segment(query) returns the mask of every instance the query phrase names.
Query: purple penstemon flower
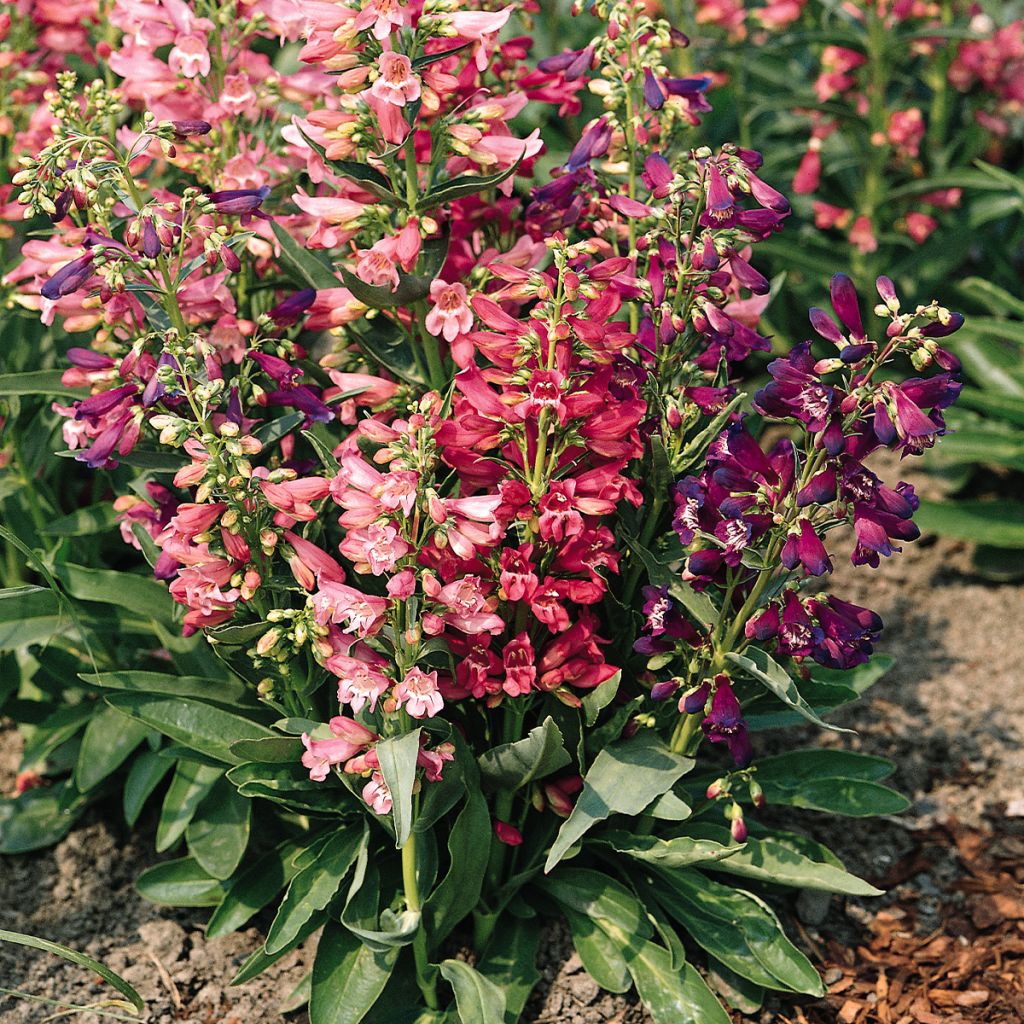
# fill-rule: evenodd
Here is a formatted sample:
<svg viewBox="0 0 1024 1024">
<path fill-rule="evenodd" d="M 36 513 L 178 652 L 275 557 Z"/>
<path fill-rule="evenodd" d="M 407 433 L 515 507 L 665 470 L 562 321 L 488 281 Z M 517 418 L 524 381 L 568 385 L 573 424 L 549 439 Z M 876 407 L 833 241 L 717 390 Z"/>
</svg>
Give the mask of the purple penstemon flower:
<svg viewBox="0 0 1024 1024">
<path fill-rule="evenodd" d="M 66 264 L 45 282 L 39 291 L 43 297 L 51 301 L 55 301 L 78 290 L 92 274 L 92 265 L 96 255 L 90 251 Z"/>
<path fill-rule="evenodd" d="M 644 76 L 643 93 L 646 104 L 653 110 L 659 110 L 664 106 L 665 100 L 665 95 L 656 78 L 650 68 L 644 68 Z"/>
<path fill-rule="evenodd" d="M 287 327 L 297 323 L 301 317 L 312 305 L 316 298 L 316 289 L 303 289 L 280 302 L 267 312 L 267 316 L 279 327 Z"/>
<path fill-rule="evenodd" d="M 801 564 L 807 573 L 813 576 L 820 576 L 831 572 L 833 567 L 822 542 L 810 521 L 806 518 L 800 518 L 797 531 L 789 534 L 782 550 L 781 557 L 782 564 L 791 571 Z"/>
<path fill-rule="evenodd" d="M 255 216 L 268 217 L 259 209 L 271 192 L 271 188 L 267 185 L 256 189 L 233 189 L 210 192 L 208 198 L 218 213 L 246 216 Z"/>
<path fill-rule="evenodd" d="M 728 676 L 721 674 L 715 677 L 715 688 L 710 712 L 700 725 L 709 740 L 714 743 L 725 743 L 737 767 L 745 767 L 752 759 L 752 749 L 746 725 L 743 719 L 741 707 L 732 688 Z"/>
<path fill-rule="evenodd" d="M 212 131 L 212 126 L 209 122 L 199 119 L 182 119 L 169 122 L 175 138 L 182 141 L 188 138 L 202 136 L 208 134 Z"/>
</svg>

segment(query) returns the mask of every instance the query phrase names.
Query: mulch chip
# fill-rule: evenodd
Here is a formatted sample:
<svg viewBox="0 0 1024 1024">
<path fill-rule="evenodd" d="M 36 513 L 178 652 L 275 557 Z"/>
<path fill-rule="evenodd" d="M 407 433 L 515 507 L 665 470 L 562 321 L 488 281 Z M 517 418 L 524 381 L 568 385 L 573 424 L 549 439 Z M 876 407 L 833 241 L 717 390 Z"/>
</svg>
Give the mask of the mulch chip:
<svg viewBox="0 0 1024 1024">
<path fill-rule="evenodd" d="M 1024 837 L 970 829 L 950 822 L 918 834 L 916 848 L 878 884 L 895 889 L 896 899 L 884 908 L 868 914 L 860 946 L 851 947 L 831 940 L 815 943 L 812 954 L 827 983 L 828 996 L 804 1005 L 787 1007 L 777 1017 L 784 1024 L 1022 1024 L 1024 1020 Z M 929 867 L 928 849 L 954 850 L 958 876 L 939 889 L 939 926 L 922 935 L 919 894 L 913 880 Z"/>
</svg>

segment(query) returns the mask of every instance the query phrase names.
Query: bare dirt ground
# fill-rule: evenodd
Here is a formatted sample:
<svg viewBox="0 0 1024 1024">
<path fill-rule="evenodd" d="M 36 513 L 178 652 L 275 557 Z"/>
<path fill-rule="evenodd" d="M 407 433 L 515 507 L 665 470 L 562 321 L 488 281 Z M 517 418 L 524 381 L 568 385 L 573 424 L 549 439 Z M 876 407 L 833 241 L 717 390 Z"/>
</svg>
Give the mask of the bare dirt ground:
<svg viewBox="0 0 1024 1024">
<path fill-rule="evenodd" d="M 823 739 L 889 757 L 898 765 L 893 783 L 915 801 L 901 818 L 862 823 L 803 814 L 796 824 L 833 847 L 851 869 L 888 888 L 887 896 L 873 901 L 802 897 L 791 904 L 793 931 L 823 972 L 831 992 L 825 1000 L 772 1000 L 761 1014 L 762 1024 L 1019 1024 L 1024 1018 L 1024 683 L 1019 665 L 1024 642 L 1024 587 L 991 584 L 973 575 L 966 546 L 927 539 L 873 573 L 838 570 L 833 589 L 840 595 L 876 607 L 888 626 L 881 650 L 897 656 L 896 668 L 838 720 L 858 734 Z M 226 982 L 259 940 L 256 929 L 207 943 L 202 929 L 205 912 L 156 908 L 135 895 L 131 881 L 154 857 L 149 835 L 129 836 L 94 816 L 52 851 L 0 860 L 0 927 L 39 934 L 100 957 L 137 987 L 149 1003 L 148 1023 L 265 1024 L 303 1021 L 302 1014 L 283 1017 L 279 1008 L 308 967 L 300 950 L 253 983 L 233 989 Z M 641 1024 L 649 1019 L 627 999 L 602 994 L 584 973 L 562 928 L 551 927 L 542 951 L 542 980 L 531 1002 L 531 1024 Z M 0 986 L 66 1003 L 91 1004 L 110 993 L 79 968 L 17 947 L 0 945 Z M 60 1008 L 0 994 L 0 1024 L 41 1024 Z M 9 789 L 17 759 L 16 739 L 0 733 L 0 788 Z M 91 1024 L 103 1019 L 90 1013 L 79 1020 Z"/>
</svg>

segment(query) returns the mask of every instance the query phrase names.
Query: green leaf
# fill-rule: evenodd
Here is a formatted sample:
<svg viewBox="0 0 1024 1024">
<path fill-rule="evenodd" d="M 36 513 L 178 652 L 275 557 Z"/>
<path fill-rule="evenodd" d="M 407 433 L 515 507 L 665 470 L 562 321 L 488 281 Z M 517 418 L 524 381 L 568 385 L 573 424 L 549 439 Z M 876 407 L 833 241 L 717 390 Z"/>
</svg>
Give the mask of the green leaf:
<svg viewBox="0 0 1024 1024">
<path fill-rule="evenodd" d="M 288 737 L 269 737 L 255 740 L 238 740 L 230 744 L 230 751 L 243 761 L 264 764 L 296 764 L 300 762 L 304 748 L 301 740 Z"/>
<path fill-rule="evenodd" d="M 758 762 L 756 776 L 769 804 L 783 804 L 856 817 L 902 813 L 910 803 L 899 793 L 878 783 L 892 772 L 892 764 L 884 759 L 842 750 L 804 750 L 767 758 Z"/>
<path fill-rule="evenodd" d="M 184 834 L 200 804 L 223 773 L 223 769 L 183 760 L 178 762 L 175 774 L 165 796 L 156 835 L 156 848 L 159 853 L 171 848 Z"/>
<path fill-rule="evenodd" d="M 1024 299 L 1019 298 L 1000 286 L 984 278 L 973 276 L 964 279 L 956 285 L 957 291 L 974 301 L 981 302 L 993 313 L 1006 316 L 1014 316 L 1024 319 Z"/>
<path fill-rule="evenodd" d="M 392 973 L 400 951 L 393 948 L 378 952 L 371 950 L 339 923 L 329 922 L 319 940 L 313 970 L 309 1012 L 311 1024 L 359 1024 L 378 999 Z"/>
<path fill-rule="evenodd" d="M 812 995 L 825 994 L 821 979 L 808 960 L 786 937 L 774 913 L 761 900 L 749 893 L 714 881 L 697 872 L 657 870 L 663 884 L 657 890 L 659 900 L 671 916 L 708 952 L 737 973 L 763 987 L 780 988 Z"/>
<path fill-rule="evenodd" d="M 186 830 L 186 836 L 189 852 L 205 871 L 214 877 L 223 880 L 231 877 L 241 862 L 248 844 L 250 832 L 251 801 L 242 796 L 228 780 L 220 778 L 202 802 Z"/>
<path fill-rule="evenodd" d="M 586 971 L 601 988 L 610 992 L 621 993 L 628 991 L 631 986 L 631 978 L 625 958 L 614 940 L 600 927 L 585 915 L 564 907 L 562 911 L 569 926 L 574 947 Z"/>
<path fill-rule="evenodd" d="M 375 748 L 379 761 L 381 773 L 392 797 L 392 814 L 396 836 L 396 847 L 401 848 L 407 840 L 413 824 L 412 796 L 416 778 L 417 760 L 420 748 L 421 729 L 417 728 L 409 732 L 380 741 Z"/>
<path fill-rule="evenodd" d="M 296 283 L 319 291 L 342 287 L 340 279 L 321 259 L 299 244 L 283 226 L 275 221 L 271 221 L 271 227 L 281 249 L 278 260 L 282 267 Z"/>
<path fill-rule="evenodd" d="M 242 926 L 256 913 L 271 902 L 274 898 L 292 879 L 298 870 L 295 861 L 296 857 L 304 848 L 291 841 L 285 841 L 259 858 L 237 876 L 229 885 L 220 904 L 211 916 L 206 929 L 206 934 L 209 938 L 232 933 Z"/>
<path fill-rule="evenodd" d="M 471 175 L 461 175 L 440 184 L 423 197 L 421 205 L 424 210 L 428 210 L 463 197 L 475 194 L 496 186 L 510 177 L 518 170 L 523 158 L 521 157 L 510 167 L 494 174 L 481 176 Z"/>
<path fill-rule="evenodd" d="M 273 954 L 269 954 L 262 947 L 254 951 L 231 980 L 231 986 L 243 984 L 262 973 L 293 949 L 304 941 L 326 922 L 327 915 L 325 911 L 318 911 L 310 918 L 287 947 Z"/>
<path fill-rule="evenodd" d="M 88 388 L 66 388 L 61 381 L 64 370 L 55 369 L 51 370 L 38 370 L 21 373 L 0 375 L 0 397 L 36 395 L 82 398 L 88 397 Z"/>
<path fill-rule="evenodd" d="M 655 799 L 670 789 L 678 779 L 692 769 L 694 762 L 671 752 L 660 739 L 647 733 L 641 733 L 635 737 L 615 743 L 599 752 L 586 776 L 584 787 L 569 817 L 560 828 L 545 864 L 545 872 L 549 872 L 592 826 L 615 813 L 638 815 Z"/>
<path fill-rule="evenodd" d="M 447 844 L 450 858 L 449 871 L 427 899 L 423 911 L 427 924 L 427 933 L 434 947 L 448 936 L 456 925 L 478 906 L 491 848 L 491 820 L 487 802 L 479 790 L 471 786 L 467 788 L 467 800 L 450 831 Z"/>
<path fill-rule="evenodd" d="M 1006 499 L 993 501 L 968 501 L 941 503 L 923 499 L 914 520 L 923 531 L 1002 548 L 1024 548 L 1024 504 Z"/>
<path fill-rule="evenodd" d="M 118 514 L 112 504 L 104 502 L 79 509 L 70 514 L 47 523 L 39 531 L 48 536 L 86 536 L 107 531 L 116 526 Z"/>
<path fill-rule="evenodd" d="M 585 695 L 582 700 L 585 720 L 588 727 L 593 727 L 596 723 L 600 712 L 614 700 L 617 694 L 621 683 L 622 674 L 620 670 Z"/>
<path fill-rule="evenodd" d="M 795 888 L 859 896 L 879 896 L 882 891 L 846 871 L 838 860 L 823 847 L 811 840 L 789 833 L 774 831 L 763 836 L 749 835 L 744 844 L 732 847 L 732 852 L 728 858 L 705 867 L 710 870 L 753 879 L 764 883 L 789 886 Z M 696 841 L 712 841 L 725 845 L 730 841 L 729 830 L 724 827 L 696 822 L 686 826 L 686 832 Z"/>
<path fill-rule="evenodd" d="M 61 608 L 58 596 L 49 588 L 34 586 L 20 586 L 0 589 L 0 650 L 10 650 L 48 641 L 61 626 Z"/>
<path fill-rule="evenodd" d="M 851 730 L 832 725 L 821 719 L 800 693 L 794 681 L 784 669 L 766 652 L 756 647 L 747 647 L 745 656 L 730 652 L 726 655 L 727 659 L 763 685 L 782 702 L 812 723 L 833 731 L 850 733 Z"/>
<path fill-rule="evenodd" d="M 58 563 L 53 566 L 53 574 L 70 596 L 82 600 L 118 606 L 141 616 L 169 622 L 174 604 L 166 588 L 155 580 L 122 571 L 94 569 L 67 563 Z"/>
<path fill-rule="evenodd" d="M 328 158 L 324 147 L 314 140 L 300 127 L 299 131 L 308 145 L 328 164 L 339 174 L 358 184 L 363 190 L 367 191 L 393 206 L 402 208 L 406 205 L 402 199 L 392 191 L 389 180 L 376 168 L 369 165 L 353 161 L 339 160 Z"/>
<path fill-rule="evenodd" d="M 603 834 L 601 840 L 619 853 L 625 854 L 635 859 L 668 869 L 674 869 L 702 863 L 717 862 L 733 856 L 742 848 L 737 845 L 728 845 L 728 830 L 725 831 L 725 844 L 716 838 L 697 838 L 690 836 L 679 836 L 665 840 L 649 835 L 633 835 L 624 831 L 610 831 Z"/>
<path fill-rule="evenodd" d="M 447 958 L 440 964 L 441 976 L 450 983 L 454 991 L 459 1020 L 464 1024 L 499 1024 L 504 1020 L 506 1008 L 505 996 L 500 988 L 466 962 Z"/>
<path fill-rule="evenodd" d="M 547 776 L 571 763 L 571 756 L 565 748 L 562 734 L 550 715 L 538 726 L 532 729 L 523 739 L 494 747 L 479 756 L 478 761 L 485 790 L 513 792 L 536 779 Z"/>
<path fill-rule="evenodd" d="M 352 339 L 367 356 L 409 383 L 422 385 L 427 382 L 418 364 L 408 337 L 392 320 L 385 316 L 379 315 L 372 318 L 365 318 L 350 325 L 348 331 Z"/>
<path fill-rule="evenodd" d="M 764 1000 L 764 989 L 737 974 L 713 957 L 709 956 L 707 965 L 709 978 L 715 991 L 734 1008 L 744 1014 L 751 1015 L 760 1010 Z"/>
<path fill-rule="evenodd" d="M 204 907 L 215 906 L 222 900 L 224 891 L 220 882 L 210 876 L 190 857 L 162 862 L 142 872 L 136 883 L 136 888 L 143 897 L 155 903 L 180 907 Z"/>
<path fill-rule="evenodd" d="M 541 935 L 539 922 L 509 917 L 503 920 L 487 945 L 485 956 L 479 966 L 479 971 L 505 994 L 505 1024 L 517 1024 L 533 989 L 541 976 L 536 964 Z"/>
<path fill-rule="evenodd" d="M 84 734 L 74 775 L 76 787 L 83 793 L 95 787 L 121 766 L 150 732 L 143 723 L 134 720 L 109 707 L 102 706 L 91 718 Z"/>
<path fill-rule="evenodd" d="M 270 955 L 287 949 L 315 912 L 325 908 L 337 892 L 367 840 L 365 829 L 352 828 L 332 834 L 319 850 L 315 860 L 301 869 L 292 880 L 267 935 L 264 950 Z"/>
<path fill-rule="evenodd" d="M 0 940 L 33 948 L 55 955 L 84 968 L 101 978 L 127 998 L 139 1012 L 145 1012 L 145 1003 L 139 994 L 131 985 L 101 962 L 65 946 L 38 937 L 0 929 Z"/>
<path fill-rule="evenodd" d="M 84 799 L 72 807 L 61 806 L 66 787 L 63 783 L 52 788 L 32 790 L 13 799 L 0 799 L 0 854 L 16 854 L 30 852 L 52 845 L 60 840 L 69 832 L 85 805 Z"/>
<path fill-rule="evenodd" d="M 271 730 L 239 715 L 233 714 L 217 706 L 190 699 L 135 692 L 110 693 L 105 698 L 108 704 L 160 731 L 175 741 L 227 764 L 238 764 L 242 760 L 231 752 L 230 744 L 238 739 L 278 738 Z"/>
<path fill-rule="evenodd" d="M 359 855 L 341 918 L 343 924 L 370 949 L 377 951 L 409 945 L 419 930 L 422 916 L 421 911 L 406 910 L 398 914 L 389 907 L 379 910 L 381 893 L 379 872 L 376 864 L 370 863 L 368 847 L 364 846 Z"/>
<path fill-rule="evenodd" d="M 134 761 L 126 779 L 123 794 L 123 808 L 126 822 L 130 827 L 135 825 L 147 800 L 167 773 L 173 766 L 173 762 L 162 756 L 156 751 L 148 750 L 140 754 Z"/>
<path fill-rule="evenodd" d="M 699 973 L 689 963 L 685 964 L 682 971 L 673 970 L 669 953 L 653 943 L 645 943 L 629 961 L 629 968 L 641 999 L 656 1024 L 729 1024 L 729 1016 L 710 990 Z"/>
<path fill-rule="evenodd" d="M 276 418 L 265 423 L 255 431 L 254 435 L 265 448 L 275 443 L 290 433 L 306 419 L 305 413 L 300 412 L 292 412 Z"/>
</svg>

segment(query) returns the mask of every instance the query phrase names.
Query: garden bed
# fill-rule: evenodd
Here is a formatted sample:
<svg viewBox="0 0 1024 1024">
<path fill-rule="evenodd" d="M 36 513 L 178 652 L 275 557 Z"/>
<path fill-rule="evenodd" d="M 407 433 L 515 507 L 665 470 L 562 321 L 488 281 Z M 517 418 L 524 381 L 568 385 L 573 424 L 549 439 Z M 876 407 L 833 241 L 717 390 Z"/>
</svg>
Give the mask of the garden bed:
<svg viewBox="0 0 1024 1024">
<path fill-rule="evenodd" d="M 912 810 L 900 818 L 851 823 L 801 814 L 799 824 L 837 851 L 851 869 L 890 890 L 879 900 L 800 898 L 792 931 L 827 978 L 831 994 L 824 1001 L 771 1001 L 762 1019 L 815 1024 L 978 1022 L 1001 1024 L 1023 1020 L 1024 910 L 1021 869 L 1024 858 L 1024 692 L 1017 667 L 1024 640 L 1024 590 L 1014 585 L 993 585 L 971 574 L 969 550 L 950 541 L 914 545 L 867 579 L 838 570 L 835 588 L 854 600 L 870 591 L 888 627 L 880 651 L 896 656 L 896 667 L 853 709 L 838 718 L 858 735 L 825 737 L 896 761 L 895 785 L 914 799 Z M 0 859 L 0 927 L 34 933 L 85 950 L 124 975 L 148 999 L 150 1024 L 178 1021 L 251 1024 L 281 1021 L 280 1006 L 310 966 L 301 949 L 249 985 L 231 988 L 226 982 L 260 940 L 256 929 L 207 942 L 201 929 L 206 911 L 168 910 L 153 906 L 133 893 L 133 877 L 156 859 L 148 833 L 131 836 L 117 827 L 118 814 L 93 813 L 53 851 Z M 556 924 L 542 947 L 541 980 L 531 1003 L 535 1024 L 634 1024 L 647 1018 L 623 998 L 602 994 L 582 970 L 568 938 Z M 0 946 L 0 976 L 5 986 L 62 1002 L 89 1003 L 108 995 L 78 968 L 21 948 Z M 28 1000 L 0 997 L 1 1024 L 37 1022 L 59 1009 Z M 4 734 L 0 787 L 10 790 L 17 754 L 15 737 Z"/>
</svg>

